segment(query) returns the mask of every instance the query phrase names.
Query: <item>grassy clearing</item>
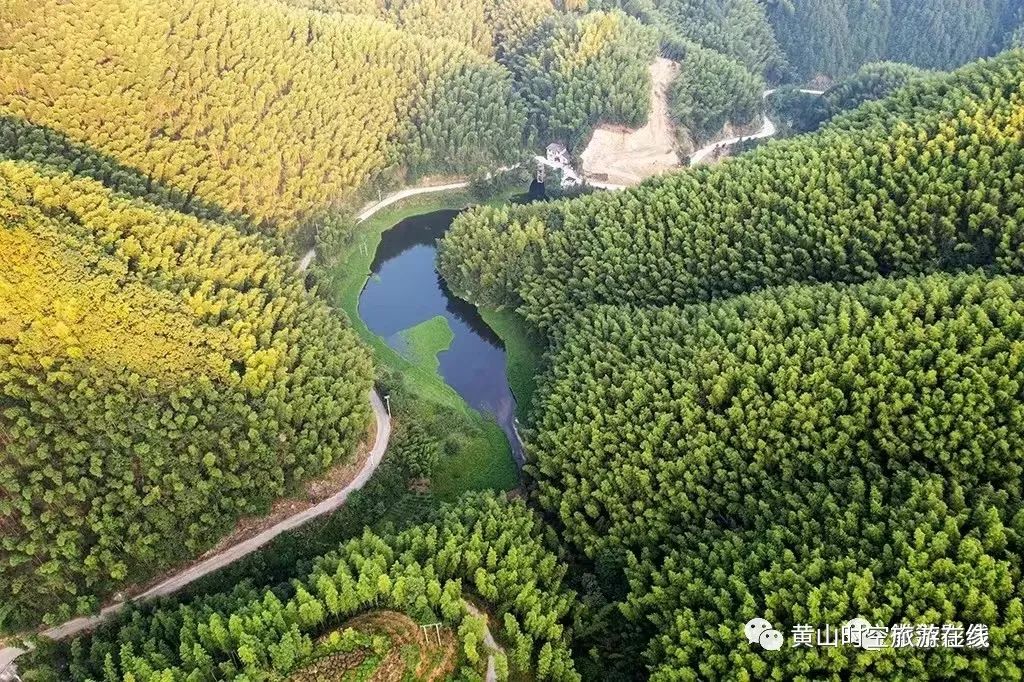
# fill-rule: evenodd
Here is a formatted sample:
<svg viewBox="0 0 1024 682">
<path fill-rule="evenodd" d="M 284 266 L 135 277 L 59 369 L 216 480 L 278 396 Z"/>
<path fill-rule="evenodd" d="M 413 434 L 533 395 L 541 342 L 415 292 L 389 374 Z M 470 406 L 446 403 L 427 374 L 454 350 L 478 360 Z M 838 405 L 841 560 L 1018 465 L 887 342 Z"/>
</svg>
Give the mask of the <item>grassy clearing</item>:
<svg viewBox="0 0 1024 682">
<path fill-rule="evenodd" d="M 517 312 L 509 310 L 498 310 L 479 308 L 479 312 L 486 323 L 501 339 L 505 346 L 507 357 L 507 370 L 510 386 L 517 403 L 517 415 L 521 422 L 526 422 L 526 417 L 530 415 L 537 386 L 537 377 L 541 371 L 543 355 L 545 347 L 540 337 Z"/>
<path fill-rule="evenodd" d="M 423 369 L 437 372 L 439 368 L 438 354 L 449 348 L 454 339 L 454 334 L 446 318 L 440 315 L 400 332 L 400 336 L 407 347 L 403 354 L 409 361 Z"/>
<path fill-rule="evenodd" d="M 352 239 L 353 246 L 343 262 L 321 274 L 328 296 L 348 317 L 353 327 L 373 353 L 384 389 L 391 393 L 391 404 L 397 420 L 414 419 L 426 422 L 445 444 L 445 454 L 432 477 L 432 492 L 442 500 L 453 500 L 466 491 L 492 488 L 503 490 L 514 488 L 519 482 L 518 473 L 505 436 L 494 420 L 472 409 L 438 374 L 436 362 L 429 364 L 403 357 L 367 327 L 358 315 L 358 301 L 383 233 L 405 218 L 438 210 L 465 208 L 477 202 L 466 189 L 411 197 L 388 207 L 356 226 Z M 425 347 L 438 345 L 437 328 L 414 333 L 414 340 Z M 517 190 L 500 193 L 493 199 L 494 203 L 505 203 Z"/>
</svg>

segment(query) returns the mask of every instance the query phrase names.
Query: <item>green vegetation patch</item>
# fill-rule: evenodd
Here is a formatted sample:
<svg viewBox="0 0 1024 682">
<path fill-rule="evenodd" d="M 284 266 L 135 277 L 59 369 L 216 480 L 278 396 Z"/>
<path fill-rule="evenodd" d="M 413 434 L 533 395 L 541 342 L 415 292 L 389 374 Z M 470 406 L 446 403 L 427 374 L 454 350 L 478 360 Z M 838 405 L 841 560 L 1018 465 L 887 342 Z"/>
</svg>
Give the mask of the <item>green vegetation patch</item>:
<svg viewBox="0 0 1024 682">
<path fill-rule="evenodd" d="M 514 311 L 479 308 L 479 312 L 486 323 L 501 339 L 505 347 L 507 358 L 507 373 L 511 389 L 517 404 L 517 415 L 522 422 L 531 414 L 534 397 L 537 389 L 537 378 L 542 369 L 542 361 L 545 345 L 541 335 L 530 327 L 523 317 Z"/>
<path fill-rule="evenodd" d="M 408 360 L 419 367 L 436 371 L 440 369 L 438 355 L 449 348 L 454 338 L 454 334 L 446 318 L 439 315 L 431 319 L 399 332 L 399 338 L 403 341 L 402 355 Z"/>
<path fill-rule="evenodd" d="M 440 317 L 404 331 L 411 357 L 404 357 L 368 328 L 358 315 L 358 301 L 383 233 L 405 218 L 441 210 L 466 208 L 477 201 L 469 189 L 415 196 L 397 203 L 354 226 L 350 239 L 353 246 L 345 259 L 335 267 L 319 271 L 331 300 L 347 314 L 353 327 L 372 352 L 378 371 L 378 386 L 389 396 L 396 420 L 417 420 L 443 442 L 442 456 L 430 482 L 434 494 L 444 500 L 454 500 L 464 491 L 489 489 L 508 490 L 519 484 L 518 472 L 505 436 L 493 418 L 475 411 L 442 379 L 437 370 L 436 354 L 450 345 L 450 326 Z M 496 192 L 490 204 L 504 204 L 520 188 L 506 188 Z"/>
</svg>

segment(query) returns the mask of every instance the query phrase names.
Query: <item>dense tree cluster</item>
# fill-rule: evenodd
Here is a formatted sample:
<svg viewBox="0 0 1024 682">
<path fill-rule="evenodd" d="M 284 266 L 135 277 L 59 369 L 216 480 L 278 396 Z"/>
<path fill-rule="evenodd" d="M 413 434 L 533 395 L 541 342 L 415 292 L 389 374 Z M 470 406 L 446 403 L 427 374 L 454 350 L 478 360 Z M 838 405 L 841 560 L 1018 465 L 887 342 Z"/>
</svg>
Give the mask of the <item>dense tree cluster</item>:
<svg viewBox="0 0 1024 682">
<path fill-rule="evenodd" d="M 422 100 L 417 102 L 408 114 L 410 124 L 404 146 L 405 150 L 404 162 L 415 175 L 432 171 L 456 173 L 492 167 L 499 159 L 508 162 L 515 158 L 523 143 L 522 133 L 526 114 L 524 104 L 515 91 L 510 74 L 497 64 L 484 65 L 461 65 L 439 79 L 428 88 Z M 467 121 L 486 123 L 493 131 L 504 130 L 504 136 L 495 135 L 492 139 L 480 139 L 480 128 L 474 124 L 467 127 Z"/>
<path fill-rule="evenodd" d="M 420 422 L 412 421 L 406 423 L 399 423 L 392 435 L 392 439 L 389 446 L 396 456 L 398 464 L 409 478 L 428 478 L 441 458 L 442 446 L 441 441 L 426 429 Z"/>
<path fill-rule="evenodd" d="M 1024 177 L 1019 133 L 1024 106 L 1019 86 L 1024 74 L 1024 53 L 1011 52 L 943 79 L 929 79 L 900 91 L 898 96 L 842 116 L 818 134 L 765 146 L 754 153 L 718 167 L 677 174 L 625 192 L 599 194 L 552 206 L 480 209 L 461 215 L 443 242 L 440 265 L 450 286 L 468 299 L 494 305 L 522 305 L 527 318 L 548 330 L 589 303 L 660 305 L 711 299 L 793 281 L 860 281 L 876 274 L 897 275 L 974 265 L 994 265 L 1009 271 L 1021 266 L 1020 224 L 1024 201 Z"/>
<path fill-rule="evenodd" d="M 7 617 L 16 623 L 48 613 L 61 616 L 94 606 L 94 598 L 209 546 L 243 514 L 260 512 L 298 481 L 350 456 L 369 422 L 370 364 L 354 335 L 325 305 L 307 294 L 288 256 L 273 252 L 263 238 L 115 195 L 95 181 L 46 172 L 23 162 L 0 161 L 0 439 L 4 464 L 0 469 L 0 585 Z"/>
<path fill-rule="evenodd" d="M 783 62 L 778 44 L 767 18 L 763 5 L 755 0 L 653 0 L 653 5 L 658 13 L 677 35 L 736 60 L 754 74 L 764 74 L 778 70 Z"/>
<path fill-rule="evenodd" d="M 675 529 L 694 526 L 708 518 L 729 527 L 748 527 L 757 514 L 806 505 L 789 481 L 834 480 L 853 466 L 878 467 L 882 473 L 918 465 L 972 487 L 1007 476 L 1020 477 L 1024 336 L 1024 281 L 970 275 L 875 281 L 859 285 L 800 285 L 681 308 L 598 307 L 581 314 L 565 327 L 542 389 L 533 448 L 544 507 L 559 510 L 569 538 L 590 552 L 619 543 L 638 548 L 666 542 Z"/>
<path fill-rule="evenodd" d="M 824 122 L 841 113 L 855 109 L 866 102 L 879 100 L 914 82 L 928 77 L 931 72 L 906 64 L 891 62 L 880 62 L 864 65 L 857 72 L 838 81 L 821 96 L 790 86 L 785 86 L 774 90 L 768 98 L 768 104 L 773 120 L 779 125 L 782 135 L 805 133 L 817 130 Z"/>
<path fill-rule="evenodd" d="M 505 60 L 514 77 L 517 90 L 527 104 L 529 134 L 540 139 L 562 139 L 574 144 L 584 142 L 593 128 L 600 122 L 639 126 L 646 120 L 650 102 L 650 79 L 648 67 L 655 55 L 656 44 L 653 31 L 621 12 L 590 12 L 581 17 L 565 14 L 553 16 L 540 25 L 514 52 L 506 55 Z"/>
<path fill-rule="evenodd" d="M 799 519 L 794 513 L 779 523 L 762 522 L 758 530 L 712 530 L 687 535 L 685 546 L 663 561 L 640 560 L 632 571 L 634 590 L 624 611 L 658 631 L 646 652 L 654 680 L 755 679 L 819 680 L 824 679 L 902 680 L 1004 680 L 1016 678 L 1023 662 L 1017 642 L 1024 633 L 1024 595 L 1020 573 L 1021 512 L 1005 504 L 1006 493 L 981 493 L 967 501 L 964 488 L 933 474 L 912 472 L 881 481 L 852 477 L 842 483 L 849 494 L 820 490 L 806 496 L 809 507 Z M 791 647 L 788 643 L 796 626 L 810 624 L 815 644 L 818 629 L 829 623 L 833 637 L 852 616 L 887 628 L 885 647 L 874 651 L 851 647 Z M 773 654 L 755 651 L 742 636 L 742 624 L 752 617 L 766 617 L 783 630 L 788 645 Z M 916 626 L 935 625 L 936 647 L 890 647 L 897 628 L 910 633 L 915 643 L 923 636 Z M 967 648 L 964 635 L 979 624 L 986 625 L 987 646 Z M 958 628 L 959 639 L 946 640 L 945 626 Z"/>
<path fill-rule="evenodd" d="M 186 205 L 206 204 L 284 233 L 327 207 L 352 200 L 355 190 L 383 174 L 467 173 L 512 163 L 524 145 L 556 138 L 580 143 L 599 122 L 640 125 L 650 104 L 648 68 L 656 47 L 652 33 L 621 12 L 570 13 L 546 0 L 461 0 L 455 3 L 432 0 L 291 0 L 287 2 L 205 0 L 201 2 L 134 0 L 128 10 L 114 0 L 30 3 L 8 0 L 12 10 L 0 18 L 0 113 L 63 137 L 63 145 L 86 147 L 139 174 L 148 183 L 166 186 Z"/>
<path fill-rule="evenodd" d="M 763 6 L 754 0 L 591 0 L 590 7 L 618 8 L 659 31 L 664 51 L 674 58 L 680 58 L 685 51 L 680 45 L 695 44 L 720 53 L 734 60 L 756 74 L 774 73 L 782 67 L 784 60 Z"/>
<path fill-rule="evenodd" d="M 854 109 L 866 102 L 880 100 L 916 80 L 927 77 L 929 72 L 911 65 L 897 62 L 882 62 L 868 64 L 862 67 L 855 73 L 839 81 L 826 92 L 825 99 L 833 112 L 840 112 Z"/>
<path fill-rule="evenodd" d="M 1007 37 L 1018 24 L 1013 22 L 1015 1 L 1011 0 L 979 0 L 975 3 L 956 0 L 782 0 L 769 4 L 769 15 L 777 37 L 796 75 L 804 79 L 821 74 L 834 77 L 849 74 L 863 64 L 884 60 L 900 61 L 927 68 L 952 68 L 977 57 L 991 54 L 1006 44 Z"/>
<path fill-rule="evenodd" d="M 512 48 L 547 16 L 557 11 L 555 5 L 549 0 L 287 0 L 288 4 L 327 12 L 371 15 L 410 32 L 435 38 L 456 40 L 483 54 L 490 56 Z"/>
<path fill-rule="evenodd" d="M 816 679 L 845 670 L 943 680 L 972 669 L 975 678 L 999 679 L 1023 662 L 1013 642 L 1024 630 L 1024 592 L 1020 572 L 1022 421 L 1024 417 L 1024 280 L 971 275 L 874 282 L 856 286 L 804 285 L 733 298 L 722 303 L 652 310 L 608 306 L 589 310 L 566 328 L 541 394 L 532 446 L 541 505 L 558 513 L 568 538 L 594 556 L 622 547 L 635 552 L 627 614 L 654 632 L 647 656 L 670 679 L 733 679 L 741 676 Z M 860 614 L 875 623 L 989 623 L 993 649 L 976 658 L 959 652 L 866 652 L 835 657 L 819 649 L 768 656 L 744 645 L 742 623 L 755 616 L 790 626 L 805 623 L 838 625 Z"/>
<path fill-rule="evenodd" d="M 1015 642 L 1023 633 L 1024 442 L 1024 235 L 1024 150 L 1020 135 L 1024 118 L 1024 54 L 1011 52 L 944 77 L 913 78 L 893 95 L 838 116 L 819 133 L 773 144 L 730 162 L 653 181 L 635 189 L 539 206 L 475 210 L 460 217 L 442 245 L 441 268 L 450 284 L 469 299 L 516 307 L 548 333 L 552 345 L 529 424 L 528 455 L 539 504 L 557 518 L 566 539 L 600 565 L 623 565 L 629 585 L 620 609 L 644 650 L 652 679 L 1002 679 L 1015 677 L 1024 663 Z M 751 617 L 766 617 L 788 635 L 797 624 L 836 628 L 857 615 L 877 625 L 987 625 L 988 648 L 792 648 L 767 654 L 744 640 L 743 625 Z M 884 69 L 847 93 L 855 99 L 889 85 Z"/>
<path fill-rule="evenodd" d="M 681 63 L 680 73 L 674 81 L 670 93 L 670 111 L 674 120 L 686 129 L 694 140 L 704 141 L 713 137 L 728 123 L 743 126 L 753 123 L 762 112 L 765 86 L 763 79 L 753 74 L 736 61 L 718 52 L 694 45 L 687 52 Z"/>
<path fill-rule="evenodd" d="M 198 217 L 231 224 L 250 233 L 251 221 L 247 216 L 229 213 L 220 207 L 204 201 L 191 192 L 185 192 L 155 182 L 146 174 L 84 144 L 73 141 L 66 136 L 50 128 L 34 125 L 23 119 L 9 116 L 0 116 L 0 158 L 30 162 L 64 172 L 94 179 L 120 194 L 143 199 L 152 204 Z"/>
<path fill-rule="evenodd" d="M 229 593 L 208 596 L 188 603 L 162 605 L 130 613 L 87 638 L 73 642 L 67 675 L 74 680 L 100 679 L 111 680 L 281 679 L 324 652 L 332 639 L 316 641 L 321 634 L 337 630 L 350 617 L 369 610 L 390 609 L 406 613 L 421 623 L 439 622 L 458 631 L 463 652 L 459 664 L 479 673 L 487 664 L 479 623 L 467 610 L 465 599 L 486 605 L 508 643 L 507 664 L 513 671 L 530 672 L 539 680 L 578 681 L 568 646 L 574 595 L 563 584 L 566 567 L 549 547 L 542 522 L 520 502 L 508 502 L 489 495 L 475 495 L 442 510 L 436 521 L 383 537 L 368 531 L 315 562 L 312 572 L 274 590 L 256 590 L 242 584 Z"/>
<path fill-rule="evenodd" d="M 74 142 L 87 144 L 163 184 L 231 211 L 287 229 L 298 217 L 342 199 L 378 172 L 411 159 L 420 168 L 435 160 L 447 171 L 458 166 L 463 153 L 468 164 L 509 161 L 522 143 L 523 106 L 510 93 L 509 74 L 458 41 L 404 31 L 369 16 L 316 12 L 268 2 L 209 0 L 199 2 L 137 0 L 127 8 L 116 0 L 20 4 L 20 11 L 1 18 L 0 111 L 61 132 Z M 460 116 L 449 118 L 456 106 Z"/>
</svg>

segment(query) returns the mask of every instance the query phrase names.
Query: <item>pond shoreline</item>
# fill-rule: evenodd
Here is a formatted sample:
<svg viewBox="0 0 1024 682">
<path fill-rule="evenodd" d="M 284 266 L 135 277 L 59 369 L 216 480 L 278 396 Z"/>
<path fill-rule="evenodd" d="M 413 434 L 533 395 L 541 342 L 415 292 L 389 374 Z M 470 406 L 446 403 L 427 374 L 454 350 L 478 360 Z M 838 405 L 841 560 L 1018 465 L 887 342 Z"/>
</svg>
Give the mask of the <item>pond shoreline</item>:
<svg viewBox="0 0 1024 682">
<path fill-rule="evenodd" d="M 525 459 L 516 421 L 517 405 L 509 383 L 507 354 L 502 340 L 487 324 L 476 307 L 452 294 L 436 268 L 437 241 L 447 230 L 460 210 L 442 209 L 405 217 L 382 233 L 370 267 L 370 273 L 359 293 L 357 311 L 361 321 L 394 351 L 425 371 L 433 371 L 474 409 L 483 414 L 493 416 L 505 434 L 517 466 L 521 468 Z M 437 329 L 429 334 L 417 334 L 415 329 L 443 317 L 450 335 L 446 344 L 437 341 L 444 333 Z M 407 342 L 411 334 L 424 339 L 414 348 Z"/>
</svg>

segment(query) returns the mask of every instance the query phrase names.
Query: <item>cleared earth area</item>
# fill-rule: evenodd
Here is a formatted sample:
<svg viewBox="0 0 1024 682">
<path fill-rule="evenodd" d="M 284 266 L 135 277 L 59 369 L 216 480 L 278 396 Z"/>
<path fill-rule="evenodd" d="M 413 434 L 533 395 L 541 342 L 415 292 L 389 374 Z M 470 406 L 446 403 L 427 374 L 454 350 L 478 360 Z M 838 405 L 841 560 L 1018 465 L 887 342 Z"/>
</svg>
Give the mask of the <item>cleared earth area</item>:
<svg viewBox="0 0 1024 682">
<path fill-rule="evenodd" d="M 436 634 L 431 629 L 429 638 L 414 621 L 404 614 L 393 611 L 377 611 L 361 615 L 345 623 L 339 630 L 352 629 L 369 635 L 383 635 L 388 643 L 386 650 L 378 653 L 365 649 L 323 656 L 291 676 L 288 682 L 344 682 L 350 680 L 366 680 L 372 682 L 399 682 L 410 679 L 431 682 L 449 677 L 457 661 L 456 639 L 448 628 L 438 630 Z"/>
<path fill-rule="evenodd" d="M 657 175 L 682 165 L 675 148 L 675 127 L 669 116 L 668 103 L 668 89 L 679 69 L 678 63 L 659 57 L 650 66 L 652 88 L 651 107 L 646 125 L 636 130 L 620 126 L 602 125 L 595 132 L 581 156 L 584 175 L 589 180 L 618 185 L 634 185 L 649 177 Z"/>
</svg>

